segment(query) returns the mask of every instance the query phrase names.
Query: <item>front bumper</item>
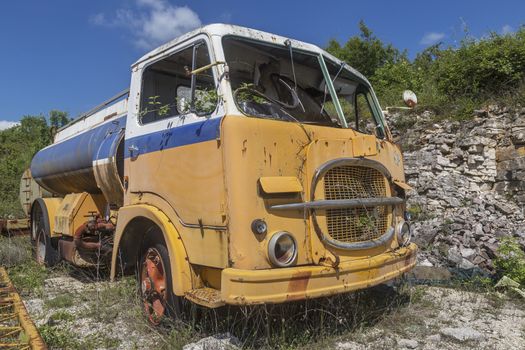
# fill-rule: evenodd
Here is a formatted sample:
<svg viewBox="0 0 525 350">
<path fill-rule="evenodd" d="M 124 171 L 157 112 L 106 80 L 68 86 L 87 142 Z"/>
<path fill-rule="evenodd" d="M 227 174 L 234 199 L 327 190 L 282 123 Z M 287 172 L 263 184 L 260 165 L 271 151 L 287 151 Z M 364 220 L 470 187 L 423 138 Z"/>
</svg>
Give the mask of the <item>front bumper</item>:
<svg viewBox="0 0 525 350">
<path fill-rule="evenodd" d="M 395 278 L 411 269 L 416 263 L 417 246 L 413 242 L 409 246 L 365 259 L 342 262 L 337 269 L 325 266 L 300 266 L 288 268 L 279 268 L 264 270 L 245 270 L 229 268 L 223 270 L 221 280 L 221 300 L 227 304 L 244 305 L 267 303 L 276 303 L 320 297 L 367 288 Z"/>
</svg>

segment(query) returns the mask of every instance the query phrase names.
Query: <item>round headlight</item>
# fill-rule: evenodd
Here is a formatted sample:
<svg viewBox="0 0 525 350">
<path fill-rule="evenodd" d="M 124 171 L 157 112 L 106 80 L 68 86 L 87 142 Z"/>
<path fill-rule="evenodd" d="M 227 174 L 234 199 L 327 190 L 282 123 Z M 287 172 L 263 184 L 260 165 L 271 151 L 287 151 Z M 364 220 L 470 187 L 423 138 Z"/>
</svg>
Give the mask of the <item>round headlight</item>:
<svg viewBox="0 0 525 350">
<path fill-rule="evenodd" d="M 411 236 L 411 230 L 410 226 L 408 222 L 402 220 L 398 225 L 397 230 L 397 236 L 398 244 L 401 246 L 406 246 L 410 242 Z"/>
<path fill-rule="evenodd" d="M 292 265 L 295 261 L 297 257 L 297 244 L 295 239 L 290 233 L 283 231 L 274 234 L 271 238 L 268 245 L 268 255 L 271 262 L 273 265 L 281 267 L 286 267 Z"/>
</svg>

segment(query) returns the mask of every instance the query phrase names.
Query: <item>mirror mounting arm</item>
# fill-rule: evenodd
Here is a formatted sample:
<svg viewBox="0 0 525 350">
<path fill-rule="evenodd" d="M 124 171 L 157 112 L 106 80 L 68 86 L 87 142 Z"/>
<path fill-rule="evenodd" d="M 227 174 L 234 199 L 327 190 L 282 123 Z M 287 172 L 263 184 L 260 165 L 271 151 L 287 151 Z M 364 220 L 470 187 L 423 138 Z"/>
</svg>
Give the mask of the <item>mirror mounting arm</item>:
<svg viewBox="0 0 525 350">
<path fill-rule="evenodd" d="M 215 62 L 214 62 L 199 68 L 191 70 L 190 72 L 188 69 L 186 73 L 189 77 L 190 75 L 192 76 L 196 75 L 213 67 L 219 65 L 224 65 L 227 63 L 222 61 L 217 61 Z"/>
</svg>

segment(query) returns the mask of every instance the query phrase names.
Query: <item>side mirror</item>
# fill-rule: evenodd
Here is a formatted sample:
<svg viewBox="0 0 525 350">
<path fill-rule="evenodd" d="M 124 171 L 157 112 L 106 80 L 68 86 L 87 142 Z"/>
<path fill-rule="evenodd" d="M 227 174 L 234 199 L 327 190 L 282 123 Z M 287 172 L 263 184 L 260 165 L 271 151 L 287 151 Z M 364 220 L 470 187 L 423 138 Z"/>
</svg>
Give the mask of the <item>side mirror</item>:
<svg viewBox="0 0 525 350">
<path fill-rule="evenodd" d="M 403 93 L 403 99 L 405 104 L 410 108 L 412 108 L 416 106 L 417 104 L 418 103 L 416 94 L 413 91 L 409 90 L 405 90 Z"/>
</svg>

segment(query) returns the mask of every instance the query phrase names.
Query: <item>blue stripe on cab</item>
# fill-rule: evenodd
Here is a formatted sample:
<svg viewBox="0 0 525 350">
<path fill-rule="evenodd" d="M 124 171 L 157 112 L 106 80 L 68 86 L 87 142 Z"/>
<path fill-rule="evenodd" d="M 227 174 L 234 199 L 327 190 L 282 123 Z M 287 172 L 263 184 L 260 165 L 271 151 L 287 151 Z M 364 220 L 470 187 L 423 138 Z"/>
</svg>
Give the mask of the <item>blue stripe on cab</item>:
<svg viewBox="0 0 525 350">
<path fill-rule="evenodd" d="M 39 184 L 52 192 L 62 194 L 81 192 L 85 191 L 93 193 L 98 191 L 93 169 L 93 161 L 107 158 L 116 155 L 119 139 L 126 125 L 126 116 L 124 116 L 80 133 L 68 139 L 41 150 L 34 156 L 31 165 L 32 174 Z M 213 140 L 220 137 L 220 125 L 222 118 L 213 118 L 152 133 L 135 137 L 125 141 L 125 158 L 131 157 L 129 147 L 133 146 L 138 149 L 138 153 L 133 156 L 191 144 Z"/>
<path fill-rule="evenodd" d="M 213 140 L 220 137 L 220 125 L 222 118 L 214 118 L 212 119 L 207 119 L 201 122 L 197 122 L 147 134 L 131 138 L 126 140 L 126 158 L 132 157 L 130 147 L 138 148 L 138 154 L 145 154 L 171 148 L 203 142 Z"/>
</svg>

